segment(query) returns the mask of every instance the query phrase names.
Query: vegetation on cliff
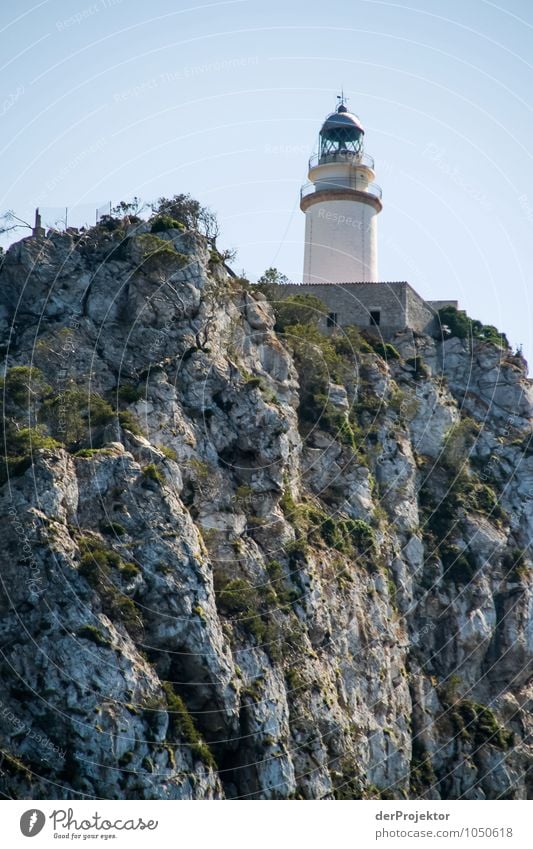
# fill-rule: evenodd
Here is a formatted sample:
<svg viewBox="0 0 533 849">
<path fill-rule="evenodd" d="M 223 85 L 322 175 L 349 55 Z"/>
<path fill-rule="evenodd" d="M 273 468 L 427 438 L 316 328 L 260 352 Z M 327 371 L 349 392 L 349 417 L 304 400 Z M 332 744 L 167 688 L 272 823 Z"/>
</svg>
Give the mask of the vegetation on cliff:
<svg viewBox="0 0 533 849">
<path fill-rule="evenodd" d="M 352 326 L 322 333 L 316 320 L 323 306 L 310 296 L 276 297 L 279 274 L 272 268 L 259 287 L 232 275 L 216 245 L 218 229 L 210 214 L 185 195 L 159 201 L 146 221 L 137 203 L 120 205 L 94 228 L 21 241 L 9 248 L 0 275 L 6 370 L 1 381 L 4 441 L 1 611 L 3 615 L 2 793 L 19 798 L 522 798 L 529 795 L 531 719 L 524 707 L 530 683 L 531 531 L 531 389 L 523 359 L 510 350 L 503 335 L 447 308 L 434 338 L 405 332 L 380 340 Z"/>
</svg>

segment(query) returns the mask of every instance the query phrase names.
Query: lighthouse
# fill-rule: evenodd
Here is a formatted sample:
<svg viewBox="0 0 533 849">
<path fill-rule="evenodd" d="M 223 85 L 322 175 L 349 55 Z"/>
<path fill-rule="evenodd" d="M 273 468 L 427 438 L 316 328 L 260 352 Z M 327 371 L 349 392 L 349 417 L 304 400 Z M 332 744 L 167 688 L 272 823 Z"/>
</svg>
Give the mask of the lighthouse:
<svg viewBox="0 0 533 849">
<path fill-rule="evenodd" d="M 358 117 L 349 111 L 342 96 L 336 111 L 327 116 L 319 132 L 318 151 L 309 161 L 308 182 L 302 187 L 300 206 L 306 217 L 303 284 L 374 282 L 378 281 L 377 258 L 377 215 L 382 210 L 381 189 L 375 184 L 374 160 L 364 152 L 364 130 Z"/>
</svg>

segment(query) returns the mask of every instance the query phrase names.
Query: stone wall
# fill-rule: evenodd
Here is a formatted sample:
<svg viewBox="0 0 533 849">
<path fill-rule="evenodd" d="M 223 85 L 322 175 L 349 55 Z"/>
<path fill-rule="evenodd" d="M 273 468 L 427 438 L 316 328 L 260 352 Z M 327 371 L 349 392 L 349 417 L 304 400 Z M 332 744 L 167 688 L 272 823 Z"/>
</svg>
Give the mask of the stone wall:
<svg viewBox="0 0 533 849">
<path fill-rule="evenodd" d="M 430 306 L 422 299 L 408 283 L 403 281 L 384 283 L 307 284 L 288 284 L 280 287 L 280 298 L 296 294 L 311 294 L 320 299 L 325 305 L 324 315 L 320 318 L 320 327 L 327 330 L 329 314 L 336 314 L 336 321 L 340 326 L 355 325 L 363 327 L 372 327 L 371 312 L 380 311 L 380 332 L 385 333 L 408 328 L 421 332 L 431 332 L 434 321 L 434 313 Z"/>
<path fill-rule="evenodd" d="M 435 312 L 445 307 L 452 307 L 458 310 L 458 301 L 446 299 L 447 300 L 431 300 L 426 302 Z"/>
<path fill-rule="evenodd" d="M 407 317 L 406 326 L 411 329 L 426 334 L 431 335 L 436 326 L 436 320 L 435 311 L 418 294 L 409 284 L 406 284 L 406 307 Z"/>
</svg>

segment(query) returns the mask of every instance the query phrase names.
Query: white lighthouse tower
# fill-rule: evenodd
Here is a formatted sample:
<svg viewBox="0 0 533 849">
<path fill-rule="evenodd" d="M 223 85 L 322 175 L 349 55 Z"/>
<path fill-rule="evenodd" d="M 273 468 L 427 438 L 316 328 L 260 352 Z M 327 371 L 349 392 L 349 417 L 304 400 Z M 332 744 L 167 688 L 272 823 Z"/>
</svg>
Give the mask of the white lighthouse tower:
<svg viewBox="0 0 533 849">
<path fill-rule="evenodd" d="M 382 210 L 381 189 L 374 182 L 374 160 L 363 152 L 364 130 L 357 116 L 348 111 L 342 95 L 336 111 L 328 115 L 320 130 L 318 153 L 309 160 L 309 182 L 302 187 L 300 207 L 306 216 L 303 284 L 363 282 L 374 282 L 378 280 L 377 261 L 377 215 Z"/>
</svg>

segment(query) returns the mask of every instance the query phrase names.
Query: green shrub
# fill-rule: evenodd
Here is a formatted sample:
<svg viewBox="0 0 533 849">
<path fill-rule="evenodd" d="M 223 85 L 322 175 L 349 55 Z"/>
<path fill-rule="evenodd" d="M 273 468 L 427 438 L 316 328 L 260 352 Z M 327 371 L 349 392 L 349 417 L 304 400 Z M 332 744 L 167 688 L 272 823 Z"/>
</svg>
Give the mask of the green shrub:
<svg viewBox="0 0 533 849">
<path fill-rule="evenodd" d="M 489 515 L 495 519 L 501 520 L 506 516 L 499 504 L 497 496 L 493 488 L 487 484 L 479 483 L 473 486 L 470 499 L 470 503 L 475 510 Z"/>
<path fill-rule="evenodd" d="M 471 331 L 471 321 L 464 311 L 460 311 L 450 305 L 439 309 L 438 314 L 441 325 L 445 325 L 449 328 L 451 336 L 455 336 L 459 338 L 469 338 Z"/>
<path fill-rule="evenodd" d="M 292 691 L 302 690 L 306 685 L 305 680 L 300 671 L 296 667 L 292 667 L 287 669 L 285 673 L 285 677 L 288 688 Z"/>
<path fill-rule="evenodd" d="M 290 282 L 287 276 L 274 267 L 268 267 L 257 281 L 257 287 L 267 298 L 272 297 L 275 301 L 279 296 L 279 290 L 276 288 L 281 285 L 285 285 Z"/>
<path fill-rule="evenodd" d="M 298 416 L 304 434 L 320 420 L 320 426 L 334 434 L 336 438 L 355 449 L 360 436 L 354 421 L 342 411 L 335 409 L 328 399 L 329 385 L 333 382 L 340 384 L 349 384 L 354 382 L 354 351 L 361 350 L 364 344 L 358 332 L 352 328 L 346 328 L 346 333 L 339 331 L 332 334 L 323 334 L 315 324 L 298 324 L 286 326 L 284 341 L 292 351 L 300 382 L 300 400 Z"/>
<path fill-rule="evenodd" d="M 165 482 L 165 477 L 161 471 L 154 463 L 150 463 L 142 469 L 142 474 L 145 479 L 153 481 L 162 484 Z"/>
<path fill-rule="evenodd" d="M 126 403 L 134 403 L 143 397 L 143 388 L 130 383 L 124 383 L 119 386 L 117 390 L 117 395 L 120 400 Z"/>
<path fill-rule="evenodd" d="M 209 252 L 209 263 L 212 265 L 217 265 L 223 262 L 224 258 L 220 252 L 213 247 Z"/>
<path fill-rule="evenodd" d="M 0 485 L 2 485 L 8 480 L 22 475 L 32 466 L 32 460 L 31 456 L 21 458 L 19 457 L 11 457 L 0 457 Z"/>
<path fill-rule="evenodd" d="M 276 332 L 284 332 L 286 329 L 295 325 L 316 325 L 326 309 L 323 303 L 317 297 L 307 294 L 297 294 L 282 298 L 284 300 L 274 301 L 273 306 L 276 319 L 275 328 Z"/>
<path fill-rule="evenodd" d="M 533 434 L 525 434 L 527 435 L 513 439 L 509 444 L 516 447 L 528 458 L 533 456 Z"/>
<path fill-rule="evenodd" d="M 280 499 L 279 504 L 287 519 L 294 529 L 297 537 L 293 544 L 292 542 L 290 551 L 295 550 L 291 547 L 301 544 L 306 548 L 307 540 L 311 531 L 320 527 L 324 519 L 328 518 L 326 513 L 320 512 L 318 508 L 305 502 L 298 504 L 293 499 L 289 489 L 287 488 Z"/>
<path fill-rule="evenodd" d="M 116 522 L 110 522 L 104 523 L 100 526 L 102 533 L 115 536 L 120 536 L 126 534 L 126 530 L 120 523 Z"/>
<path fill-rule="evenodd" d="M 510 551 L 506 552 L 502 560 L 502 569 L 505 578 L 510 581 L 522 582 L 529 576 L 530 571 L 525 558 L 525 551 L 515 548 Z"/>
<path fill-rule="evenodd" d="M 472 320 L 472 334 L 475 338 L 492 343 L 497 347 L 501 349 L 509 349 L 509 343 L 505 334 L 499 332 L 495 326 L 491 325 L 484 325 L 480 322 L 476 320 Z"/>
<path fill-rule="evenodd" d="M 320 516 L 316 515 L 317 524 L 316 527 L 323 541 L 329 546 L 343 553 L 349 554 L 351 547 L 344 526 L 343 522 L 325 515 Z"/>
<path fill-rule="evenodd" d="M 40 416 L 46 423 L 54 436 L 60 437 L 68 446 L 89 438 L 90 430 L 90 425 L 88 421 L 87 394 L 76 388 L 69 388 L 64 392 L 45 401 L 41 409 Z"/>
<path fill-rule="evenodd" d="M 78 637 L 88 640 L 99 646 L 109 647 L 111 645 L 111 641 L 105 635 L 98 627 L 91 625 L 84 625 L 78 631 Z"/>
<path fill-rule="evenodd" d="M 104 216 L 107 218 L 113 216 L 117 216 L 121 220 L 127 217 L 130 223 L 139 223 L 141 220 L 138 215 L 146 206 L 138 196 L 134 196 L 131 201 L 126 201 L 122 200 L 110 209 L 111 216 Z"/>
<path fill-rule="evenodd" d="M 425 520 L 422 524 L 423 533 L 429 534 L 430 545 L 436 546 L 445 570 L 444 580 L 453 581 L 456 585 L 469 583 L 475 575 L 477 570 L 474 552 L 468 547 L 462 551 L 453 541 L 456 530 L 461 528 L 461 516 L 463 512 L 488 511 L 488 516 L 499 521 L 504 514 L 499 505 L 495 504 L 495 496 L 489 487 L 462 473 L 457 475 L 451 482 L 444 498 L 437 500 L 429 493 L 426 482 L 419 495 L 420 506 Z"/>
<path fill-rule="evenodd" d="M 268 575 L 271 589 L 275 597 L 275 602 L 285 609 L 292 605 L 300 596 L 298 590 L 287 588 L 286 581 L 283 568 L 280 562 L 276 560 L 272 560 L 267 562 L 265 567 Z"/>
<path fill-rule="evenodd" d="M 351 447 L 353 451 L 358 451 L 358 437 L 361 439 L 356 427 L 345 412 L 340 410 L 331 404 L 327 396 L 320 393 L 317 393 L 307 399 L 306 403 L 301 409 L 301 413 L 309 420 L 318 425 L 325 431 L 331 434 L 338 441 Z"/>
<path fill-rule="evenodd" d="M 254 492 L 251 486 L 246 484 L 242 484 L 237 487 L 234 497 L 236 502 L 240 504 L 249 500 Z"/>
<path fill-rule="evenodd" d="M 448 706 L 444 715 L 450 722 L 453 729 L 454 735 L 478 748 L 485 744 L 492 745 L 504 751 L 508 750 L 513 745 L 513 734 L 502 727 L 493 712 L 487 706 L 479 704 L 467 699 L 463 699 Z"/>
<path fill-rule="evenodd" d="M 505 514 L 499 504 L 497 495 L 493 488 L 488 484 L 479 482 L 465 474 L 458 474 L 455 478 L 451 485 L 449 493 L 449 498 L 453 501 L 456 508 L 461 506 L 469 512 L 476 511 L 484 514 L 498 523 L 505 519 Z"/>
<path fill-rule="evenodd" d="M 113 456 L 114 452 L 110 449 L 103 448 L 95 449 L 88 448 L 86 449 L 81 449 L 75 452 L 73 456 L 85 459 L 89 459 L 95 456 L 101 455 L 106 456 Z"/>
<path fill-rule="evenodd" d="M 456 546 L 443 541 L 439 546 L 439 552 L 444 568 L 444 580 L 451 581 L 457 585 L 464 585 L 469 583 L 474 577 L 477 571 L 475 559 L 469 548 L 463 551 Z"/>
<path fill-rule="evenodd" d="M 99 595 L 104 613 L 111 619 L 118 619 L 134 638 L 139 637 L 142 632 L 142 621 L 137 608 L 133 600 L 119 591 L 114 580 L 122 578 L 129 581 L 139 571 L 135 564 L 125 563 L 119 554 L 108 548 L 96 537 L 85 536 L 80 538 L 78 542 L 81 554 L 79 572 Z"/>
<path fill-rule="evenodd" d="M 290 558 L 291 562 L 298 561 L 304 561 L 309 553 L 309 545 L 306 539 L 301 536 L 299 536 L 285 544 L 285 551 Z"/>
<path fill-rule="evenodd" d="M 100 396 L 94 393 L 89 394 L 88 415 L 91 426 L 95 426 L 104 425 L 112 422 L 115 414 L 113 407 L 104 399 Z"/>
<path fill-rule="evenodd" d="M 0 486 L 11 478 L 17 477 L 23 474 L 31 467 L 33 455 L 39 449 L 53 450 L 63 447 L 61 443 L 47 435 L 43 426 L 17 428 L 12 419 L 4 420 L 5 425 L 4 442 L 5 456 L 1 456 L 0 463 Z"/>
<path fill-rule="evenodd" d="M 387 573 L 386 579 L 389 598 L 390 603 L 393 609 L 397 611 L 397 588 L 393 578 L 391 574 Z"/>
<path fill-rule="evenodd" d="M 99 572 L 102 571 L 108 575 L 111 568 L 120 568 L 123 561 L 119 554 L 104 545 L 105 544 L 95 537 L 83 536 L 78 541 L 79 548 L 82 555 L 79 568 L 80 574 L 89 579 L 96 580 Z"/>
<path fill-rule="evenodd" d="M 221 613 L 235 617 L 234 622 L 254 637 L 257 643 L 262 646 L 274 661 L 281 659 L 280 639 L 281 635 L 277 625 L 269 616 L 263 603 L 269 601 L 271 590 L 263 589 L 263 600 L 259 596 L 258 590 L 250 584 L 247 580 L 239 578 L 229 580 L 218 577 L 215 584 L 217 607 Z"/>
<path fill-rule="evenodd" d="M 361 391 L 353 410 L 359 421 L 364 423 L 366 433 L 371 435 L 373 432 L 368 430 L 369 424 L 366 417 L 370 416 L 374 420 L 381 412 L 387 408 L 383 399 L 368 391 Z"/>
<path fill-rule="evenodd" d="M 75 445 L 82 441 L 92 440 L 92 429 L 107 424 L 113 420 L 115 413 L 110 404 L 98 394 L 89 392 L 77 386 L 71 386 L 61 393 L 45 401 L 41 410 L 41 417 L 49 427 L 53 436 L 60 438 L 69 446 Z"/>
<path fill-rule="evenodd" d="M 213 769 L 217 766 L 212 753 L 207 744 L 201 737 L 183 700 L 174 690 L 173 685 L 169 682 L 163 682 L 162 686 L 166 697 L 167 709 L 170 718 L 169 729 L 173 736 L 185 739 L 195 757 L 201 760 L 207 766 Z"/>
<path fill-rule="evenodd" d="M 369 796 L 365 790 L 362 781 L 357 775 L 358 767 L 347 758 L 340 766 L 340 769 L 332 770 L 333 786 L 333 796 L 335 800 L 343 801 L 354 800 L 360 800 L 364 798 L 375 798 L 375 796 Z"/>
<path fill-rule="evenodd" d="M 45 395 L 51 391 L 51 387 L 46 383 L 43 375 L 39 368 L 28 366 L 14 366 L 7 370 L 5 377 L 0 378 L 0 395 L 5 397 L 6 402 L 21 407 L 25 407 L 30 403 L 42 400 Z"/>
<path fill-rule="evenodd" d="M 159 198 L 152 208 L 158 217 L 167 216 L 178 221 L 188 230 L 199 231 L 213 244 L 218 232 L 218 227 L 215 214 L 208 208 L 203 206 L 189 195 L 181 193 L 170 198 Z"/>
<path fill-rule="evenodd" d="M 347 555 L 352 554 L 354 550 L 360 553 L 364 553 L 374 547 L 374 533 L 371 527 L 367 523 L 362 520 L 358 520 L 342 518 L 335 519 L 328 517 L 322 521 L 321 527 L 321 534 L 326 544 Z"/>
<path fill-rule="evenodd" d="M 296 548 L 302 546 L 305 553 L 308 541 L 317 544 L 323 542 L 330 547 L 344 554 L 353 554 L 355 550 L 360 553 L 368 553 L 368 549 L 373 549 L 375 544 L 375 535 L 370 525 L 362 520 L 340 517 L 331 517 L 324 509 L 313 503 L 304 502 L 296 504 L 287 488 L 280 500 L 280 506 L 296 533 L 296 540 L 287 547 L 287 553 L 293 553 Z"/>
<path fill-rule="evenodd" d="M 41 426 L 33 428 L 26 427 L 10 433 L 7 439 L 7 446 L 8 454 L 21 458 L 31 454 L 37 450 L 42 449 L 46 449 L 53 450 L 62 446 L 62 444 L 46 434 Z"/>
<path fill-rule="evenodd" d="M 172 229 L 177 229 L 184 233 L 186 228 L 182 222 L 168 215 L 159 215 L 152 219 L 151 226 L 151 232 L 154 233 L 160 232 Z"/>
<path fill-rule="evenodd" d="M 246 380 L 245 384 L 245 388 L 248 389 L 260 388 L 262 385 L 262 379 L 256 376 L 252 376 Z"/>
<path fill-rule="evenodd" d="M 136 240 L 141 248 L 142 254 L 142 259 L 146 261 L 156 257 L 168 256 L 169 257 L 177 257 L 178 253 L 171 242 L 152 234 L 143 234 L 136 237 Z"/>
<path fill-rule="evenodd" d="M 227 582 L 218 595 L 218 606 L 222 613 L 230 614 L 245 613 L 250 612 L 255 613 L 257 606 L 257 595 L 255 590 L 249 582 L 243 579 L 237 578 Z"/>
<path fill-rule="evenodd" d="M 369 524 L 363 520 L 355 519 L 345 519 L 343 522 L 345 530 L 349 533 L 354 545 L 359 551 L 375 547 L 375 535 L 373 530 Z"/>
<path fill-rule="evenodd" d="M 436 778 L 430 755 L 418 738 L 413 738 L 412 752 L 412 756 L 410 768 L 410 793 L 415 797 L 423 796 L 428 790 L 434 786 L 436 782 Z"/>
<path fill-rule="evenodd" d="M 135 563 L 129 562 L 123 562 L 120 567 L 121 571 L 121 575 L 127 580 L 131 580 L 138 576 L 142 572 L 139 568 Z"/>
<path fill-rule="evenodd" d="M 193 472 L 196 476 L 202 480 L 207 480 L 210 475 L 210 469 L 209 464 L 205 461 L 194 457 L 189 458 L 189 464 Z"/>
<path fill-rule="evenodd" d="M 364 337 L 359 329 L 355 326 L 348 325 L 337 328 L 335 333 L 330 337 L 332 344 L 339 355 L 344 358 L 349 358 L 353 359 L 354 355 L 362 353 L 372 353 L 373 349 L 369 343 Z"/>
<path fill-rule="evenodd" d="M 109 615 L 117 615 L 126 629 L 134 638 L 138 638 L 142 633 L 142 620 L 139 614 L 139 611 L 133 600 L 128 596 L 117 592 L 113 596 L 113 600 Z"/>
<path fill-rule="evenodd" d="M 340 354 L 337 350 L 336 344 L 336 337 L 324 334 L 313 324 L 303 324 L 299 323 L 285 327 L 285 341 L 292 350 L 295 358 L 300 378 L 309 388 L 314 387 L 314 391 L 324 391 L 331 380 L 342 383 L 344 379 L 353 377 L 353 362 Z"/>
<path fill-rule="evenodd" d="M 366 338 L 373 351 L 386 360 L 395 360 L 400 359 L 400 355 L 396 348 L 391 343 L 383 343 L 381 340 L 375 339 L 370 333 Z"/>
<path fill-rule="evenodd" d="M 176 452 L 173 448 L 161 444 L 155 446 L 159 451 L 163 453 L 166 458 L 174 461 L 178 461 L 178 456 Z"/>
<path fill-rule="evenodd" d="M 500 348 L 509 349 L 509 344 L 506 336 L 498 331 L 493 325 L 483 325 L 480 321 L 469 318 L 466 313 L 451 306 L 447 306 L 439 310 L 438 313 L 441 326 L 446 325 L 450 331 L 450 335 L 460 338 L 468 338 L 472 337 L 484 341 L 490 342 Z"/>
<path fill-rule="evenodd" d="M 140 424 L 138 420 L 129 410 L 118 412 L 118 420 L 121 427 L 129 431 L 133 434 L 138 436 L 143 435 L 143 432 Z"/>
</svg>

